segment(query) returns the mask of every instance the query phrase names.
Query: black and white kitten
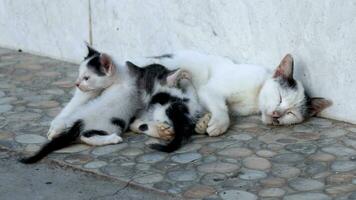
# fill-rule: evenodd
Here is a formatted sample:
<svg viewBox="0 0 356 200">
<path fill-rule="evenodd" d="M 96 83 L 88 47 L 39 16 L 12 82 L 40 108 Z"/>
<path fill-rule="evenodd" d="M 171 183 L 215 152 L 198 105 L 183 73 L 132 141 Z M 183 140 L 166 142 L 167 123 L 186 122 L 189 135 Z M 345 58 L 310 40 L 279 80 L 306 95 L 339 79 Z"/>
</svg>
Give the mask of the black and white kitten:
<svg viewBox="0 0 356 200">
<path fill-rule="evenodd" d="M 139 98 L 135 80 L 133 76 L 129 74 L 126 65 L 116 65 L 112 58 L 107 54 L 99 52 L 88 46 L 89 52 L 85 59 L 81 64 L 79 68 L 79 75 L 76 84 L 76 91 L 72 99 L 57 117 L 52 121 L 48 136 L 51 141 L 44 145 L 35 155 L 21 160 L 24 163 L 33 163 L 38 161 L 50 153 L 54 151 L 68 146 L 75 142 L 82 142 L 91 145 L 100 145 L 115 144 L 122 141 L 120 134 L 127 129 L 131 118 L 135 115 L 139 106 Z"/>
<path fill-rule="evenodd" d="M 203 108 L 198 101 L 197 95 L 190 79 L 190 75 L 186 72 L 178 69 L 173 71 L 169 70 L 163 66 L 158 64 L 152 64 L 141 68 L 130 62 L 127 62 L 127 65 L 132 72 L 137 75 L 137 84 L 141 93 L 141 97 L 145 107 L 136 117 L 136 119 L 130 126 L 131 130 L 149 135 L 155 137 L 169 139 L 174 138 L 166 144 L 152 144 L 150 147 L 157 150 L 165 152 L 172 152 L 180 148 L 183 143 L 190 138 L 190 136 L 196 133 L 195 128 L 195 124 L 204 112 Z M 173 131 L 166 131 L 167 135 L 164 135 L 164 127 L 172 127 Z M 170 135 L 175 132 L 175 135 Z"/>
</svg>

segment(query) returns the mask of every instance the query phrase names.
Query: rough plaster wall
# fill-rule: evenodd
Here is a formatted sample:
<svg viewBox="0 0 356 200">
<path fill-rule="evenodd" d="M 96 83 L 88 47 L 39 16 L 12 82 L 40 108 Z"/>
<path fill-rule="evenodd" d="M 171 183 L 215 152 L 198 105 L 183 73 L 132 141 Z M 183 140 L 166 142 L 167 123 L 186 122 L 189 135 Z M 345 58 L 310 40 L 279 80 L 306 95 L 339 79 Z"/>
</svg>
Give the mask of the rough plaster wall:
<svg viewBox="0 0 356 200">
<path fill-rule="evenodd" d="M 84 41 L 88 41 L 89 37 L 89 19 L 88 21 L 89 11 L 88 0 L 0 0 L 0 46 L 16 49 L 21 49 L 24 51 L 38 54 L 69 61 L 79 61 L 78 59 L 83 57 L 85 50 L 84 48 L 76 48 L 79 46 L 84 46 Z"/>
<path fill-rule="evenodd" d="M 105 50 L 119 58 L 133 57 L 137 55 L 154 55 L 168 52 L 178 49 L 194 49 L 229 57 L 238 62 L 261 64 L 274 68 L 279 62 L 282 56 L 287 53 L 292 53 L 295 58 L 296 75 L 302 80 L 312 95 L 327 97 L 334 101 L 334 106 L 322 114 L 323 116 L 356 123 L 356 77 L 356 1 L 352 0 L 337 1 L 333 0 L 219 0 L 115 0 L 99 1 L 91 0 L 92 32 L 92 39 L 93 45 L 101 50 Z M 8 1 L 2 0 L 0 4 L 0 29 L 7 37 L 0 36 L 0 45 L 14 47 L 25 47 L 29 50 L 56 57 L 78 61 L 82 58 L 83 50 L 79 48 L 82 44 L 83 39 L 89 40 L 89 32 L 87 21 L 89 16 L 85 8 L 88 8 L 88 1 L 67 1 L 59 8 L 61 12 L 54 10 L 44 14 L 36 9 L 32 17 L 15 18 L 16 23 L 27 24 L 34 21 L 38 23 L 37 15 L 49 16 L 48 20 L 57 21 L 53 18 L 69 18 L 68 15 L 76 15 L 71 19 L 61 21 L 69 21 L 70 27 L 63 23 L 54 23 L 52 27 L 40 26 L 29 35 L 24 34 L 14 37 L 14 33 L 19 30 L 12 25 L 11 14 L 8 10 L 10 2 L 27 2 L 18 0 Z M 49 50 L 49 44 L 61 43 L 62 55 L 57 45 L 52 46 L 53 50 Z M 9 8 L 20 12 L 25 9 L 13 6 Z M 3 28 L 4 20 L 11 31 Z M 42 44 L 40 49 L 36 49 L 37 42 Z M 67 32 L 59 34 L 63 27 Z M 55 4 L 61 1 L 46 1 Z M 17 42 L 12 46 L 15 37 Z M 42 0 L 35 3 L 41 5 Z M 48 43 L 42 42 L 44 37 Z"/>
</svg>

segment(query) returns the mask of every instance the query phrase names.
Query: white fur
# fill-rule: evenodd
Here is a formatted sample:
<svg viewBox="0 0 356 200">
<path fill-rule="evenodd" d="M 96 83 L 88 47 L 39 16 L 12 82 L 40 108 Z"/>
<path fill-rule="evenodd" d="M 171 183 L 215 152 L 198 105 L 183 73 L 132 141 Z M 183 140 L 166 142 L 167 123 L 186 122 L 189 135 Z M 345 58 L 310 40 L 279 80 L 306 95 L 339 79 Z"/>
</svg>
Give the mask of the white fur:
<svg viewBox="0 0 356 200">
<path fill-rule="evenodd" d="M 267 116 L 269 116 L 271 111 L 275 110 L 279 101 L 275 96 L 277 88 L 273 83 L 272 72 L 265 67 L 256 65 L 244 64 L 234 64 L 231 60 L 222 57 L 204 54 L 192 51 L 184 51 L 173 54 L 173 58 L 166 58 L 153 61 L 158 62 L 170 69 L 175 69 L 179 68 L 187 71 L 192 74 L 193 79 L 193 83 L 197 91 L 200 102 L 208 111 L 212 113 L 212 117 L 208 125 L 207 133 L 211 136 L 217 136 L 225 132 L 229 126 L 230 122 L 228 112 L 231 111 L 235 114 L 240 115 L 247 115 L 256 114 L 262 111 L 263 115 L 263 122 L 267 124 L 271 123 Z M 299 103 L 303 98 L 304 90 L 302 85 L 298 81 L 298 88 L 297 92 L 288 91 L 282 94 L 284 100 L 281 108 L 285 109 L 289 109 Z M 281 124 L 288 124 L 301 121 L 298 115 L 298 119 L 288 119 L 292 116 L 286 116 L 281 122 Z"/>
<path fill-rule="evenodd" d="M 139 105 L 139 102 L 137 90 L 134 79 L 129 74 L 125 66 L 115 67 L 110 75 L 101 77 L 96 75 L 85 67 L 86 63 L 85 61 L 80 67 L 78 81 L 79 85 L 74 96 L 70 102 L 55 119 L 52 123 L 48 134 L 48 138 L 51 139 L 61 133 L 66 128 L 72 126 L 75 121 L 80 120 L 84 122 L 84 131 L 89 130 L 99 130 L 104 131 L 110 134 L 105 136 L 93 136 L 89 138 L 81 137 L 80 139 L 85 143 L 92 145 L 101 145 L 118 143 L 123 140 L 119 136 L 123 130 L 110 122 L 113 117 L 123 119 L 127 124 L 132 116 L 133 117 Z M 90 76 L 89 81 L 82 80 L 84 76 Z"/>
</svg>

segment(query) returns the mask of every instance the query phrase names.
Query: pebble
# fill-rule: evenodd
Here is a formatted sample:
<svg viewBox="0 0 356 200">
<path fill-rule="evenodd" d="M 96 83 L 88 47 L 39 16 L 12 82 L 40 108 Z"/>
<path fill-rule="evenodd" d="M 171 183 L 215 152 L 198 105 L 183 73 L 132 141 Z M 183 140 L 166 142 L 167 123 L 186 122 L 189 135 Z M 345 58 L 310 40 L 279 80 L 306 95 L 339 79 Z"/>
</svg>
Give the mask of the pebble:
<svg viewBox="0 0 356 200">
<path fill-rule="evenodd" d="M 321 153 L 316 153 L 318 154 L 313 154 L 310 158 L 316 161 L 328 162 L 331 161 L 335 160 L 336 157 L 335 156 L 331 154 Z"/>
<path fill-rule="evenodd" d="M 27 144 L 34 144 L 43 143 L 47 141 L 48 140 L 44 137 L 39 135 L 31 134 L 22 134 L 24 135 L 19 135 L 15 137 L 15 140 L 20 143 Z"/>
<path fill-rule="evenodd" d="M 272 172 L 275 176 L 283 178 L 292 178 L 298 176 L 301 172 L 301 170 L 295 167 L 293 167 L 285 165 L 280 165 L 282 166 L 277 166 L 273 167 Z"/>
<path fill-rule="evenodd" d="M 28 104 L 29 107 L 40 108 L 52 108 L 60 106 L 58 105 L 60 104 L 56 101 L 51 100 L 49 101 L 43 101 L 31 103 Z"/>
<path fill-rule="evenodd" d="M 86 150 L 90 148 L 90 146 L 83 144 L 77 144 L 73 145 L 69 147 L 68 147 L 55 151 L 57 153 L 73 153 L 80 152 Z"/>
<path fill-rule="evenodd" d="M 265 187 L 269 187 L 267 188 L 274 187 L 280 187 L 284 186 L 286 182 L 285 179 L 276 177 L 270 177 L 272 178 L 263 179 L 259 182 Z"/>
<path fill-rule="evenodd" d="M 252 169 L 261 170 L 266 170 L 270 168 L 271 168 L 272 165 L 271 164 L 267 159 L 258 157 L 248 157 L 243 160 L 243 165 L 248 168 Z"/>
<path fill-rule="evenodd" d="M 107 162 L 103 161 L 94 161 L 90 162 L 84 165 L 85 168 L 90 169 L 95 169 L 100 168 L 107 165 Z"/>
<path fill-rule="evenodd" d="M 241 167 L 238 164 L 234 164 L 221 162 L 212 162 L 214 163 L 203 164 L 199 166 L 198 165 L 198 170 L 202 172 L 211 173 L 228 173 L 236 171 Z"/>
<path fill-rule="evenodd" d="M 259 192 L 259 196 L 264 197 L 282 197 L 285 193 L 286 192 L 282 189 L 278 188 L 266 188 L 268 189 L 263 189 Z"/>
<path fill-rule="evenodd" d="M 306 143 L 297 143 L 295 144 L 290 144 L 285 147 L 287 150 L 297 153 L 305 154 L 309 155 L 314 153 L 316 151 L 317 147 L 317 146 L 312 144 Z"/>
<path fill-rule="evenodd" d="M 199 159 L 202 157 L 201 154 L 197 153 L 181 153 L 183 154 L 178 154 L 171 157 L 172 161 L 179 163 L 185 164 L 183 163 L 189 163 Z"/>
<path fill-rule="evenodd" d="M 183 195 L 185 198 L 198 199 L 203 199 L 205 197 L 215 194 L 216 190 L 213 187 L 209 186 L 200 185 L 196 185 L 191 187 L 183 193 Z"/>
<path fill-rule="evenodd" d="M 162 153 L 147 153 L 149 154 L 145 154 L 138 157 L 137 160 L 138 162 L 147 163 L 154 163 L 164 160 L 166 157 L 166 155 Z"/>
<path fill-rule="evenodd" d="M 201 179 L 201 183 L 205 185 L 218 185 L 225 181 L 226 179 L 226 175 L 221 173 L 208 173 L 204 175 Z"/>
<path fill-rule="evenodd" d="M 332 200 L 332 198 L 325 194 L 321 193 L 307 192 L 309 193 L 301 193 L 285 196 L 283 200 Z"/>
<path fill-rule="evenodd" d="M 134 178 L 134 181 L 138 183 L 145 184 L 150 184 L 162 181 L 164 177 L 160 174 L 158 173 L 154 173 L 156 174 L 152 174 L 144 176 L 139 176 L 138 178 Z"/>
<path fill-rule="evenodd" d="M 139 148 L 135 148 L 129 147 L 130 148 L 126 148 L 120 151 L 120 154 L 126 156 L 137 156 L 143 153 L 144 152 L 140 149 Z"/>
<path fill-rule="evenodd" d="M 197 172 L 196 174 L 195 170 L 178 170 L 180 171 L 176 171 L 168 172 L 167 176 L 172 180 L 179 181 L 192 181 L 196 179 L 197 179 Z"/>
<path fill-rule="evenodd" d="M 256 200 L 259 198 L 256 195 L 242 190 L 227 190 L 219 193 L 220 197 L 224 200 Z"/>
<path fill-rule="evenodd" d="M 352 184 L 348 184 L 346 185 L 342 185 L 326 188 L 325 190 L 327 193 L 332 195 L 343 194 L 350 192 L 352 192 L 356 191 L 356 185 Z"/>
<path fill-rule="evenodd" d="M 332 185 L 336 185 L 350 183 L 355 177 L 356 179 L 356 175 L 352 174 L 334 174 L 330 176 L 326 178 L 326 180 L 328 184 Z"/>
<path fill-rule="evenodd" d="M 330 138 L 334 138 L 343 136 L 343 135 L 347 134 L 347 131 L 343 129 L 339 128 L 330 128 L 332 129 L 327 129 L 321 132 L 321 136 L 322 135 L 325 137 Z"/>
<path fill-rule="evenodd" d="M 247 169 L 243 169 L 240 174 L 239 177 L 240 178 L 244 180 L 255 180 L 262 179 L 268 176 L 267 175 L 264 171 L 253 170 Z"/>
<path fill-rule="evenodd" d="M 4 113 L 9 111 L 12 110 L 13 106 L 6 104 L 4 105 L 0 105 L 0 113 Z"/>
<path fill-rule="evenodd" d="M 337 156 L 349 156 L 356 155 L 356 150 L 343 146 L 339 145 L 335 145 L 333 146 L 329 146 L 322 148 L 323 151 L 329 153 L 330 153 Z"/>
<path fill-rule="evenodd" d="M 276 155 L 278 153 L 272 152 L 274 151 L 264 150 L 260 150 L 256 152 L 256 156 L 257 155 L 261 157 L 270 158 Z"/>
<path fill-rule="evenodd" d="M 334 171 L 340 172 L 344 172 L 351 171 L 356 169 L 356 161 L 336 161 L 332 163 L 331 168 Z"/>
<path fill-rule="evenodd" d="M 109 145 L 98 147 L 97 147 L 91 152 L 93 155 L 100 156 L 109 154 L 115 152 L 117 152 L 125 148 L 126 146 L 127 148 L 127 144 L 125 143 L 122 143 L 114 145 Z"/>
<path fill-rule="evenodd" d="M 225 149 L 219 152 L 218 151 L 218 155 L 230 157 L 234 158 L 245 157 L 251 155 L 253 152 L 250 150 L 246 148 L 227 148 L 229 149 Z"/>
<path fill-rule="evenodd" d="M 300 155 L 302 154 L 294 153 L 282 153 L 284 154 L 279 154 L 273 157 L 272 160 L 277 163 L 294 163 L 299 162 L 303 160 L 304 160 L 304 156 Z"/>
<path fill-rule="evenodd" d="M 251 139 L 253 139 L 251 138 L 253 137 L 248 134 L 239 134 L 235 135 L 229 136 L 230 139 L 233 139 L 243 141 L 247 141 Z"/>
<path fill-rule="evenodd" d="M 68 156 L 63 160 L 66 162 L 70 164 L 77 165 L 83 164 L 88 162 L 92 160 L 93 159 L 92 157 L 88 155 L 78 154 L 74 154 L 69 156 Z"/>
<path fill-rule="evenodd" d="M 310 179 L 300 178 L 296 178 L 289 181 L 289 186 L 294 189 L 298 191 L 305 191 L 320 190 L 324 188 L 324 183 L 321 182 L 316 180 Z"/>
</svg>

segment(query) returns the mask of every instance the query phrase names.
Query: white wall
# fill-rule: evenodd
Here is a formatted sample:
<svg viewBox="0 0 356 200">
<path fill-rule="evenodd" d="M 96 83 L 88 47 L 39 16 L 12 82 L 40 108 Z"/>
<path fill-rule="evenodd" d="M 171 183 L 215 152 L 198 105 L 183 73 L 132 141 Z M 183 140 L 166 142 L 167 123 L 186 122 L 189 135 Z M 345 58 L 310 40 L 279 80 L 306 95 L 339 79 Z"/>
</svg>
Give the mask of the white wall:
<svg viewBox="0 0 356 200">
<path fill-rule="evenodd" d="M 123 58 L 138 55 L 154 55 L 184 48 L 195 49 L 215 54 L 227 56 L 239 62 L 262 64 L 272 67 L 276 66 L 283 55 L 287 53 L 293 53 L 296 61 L 296 73 L 313 95 L 326 97 L 334 100 L 334 105 L 321 115 L 327 117 L 356 123 L 356 55 L 356 0 L 332 0 L 192 0 L 109 0 L 97 1 L 91 0 L 89 13 L 89 0 L 38 0 L 34 1 L 18 0 L 0 0 L 0 46 L 15 48 L 21 48 L 28 51 L 76 62 L 82 59 L 84 52 L 82 42 L 92 40 L 93 45 L 99 49 Z"/>
</svg>

